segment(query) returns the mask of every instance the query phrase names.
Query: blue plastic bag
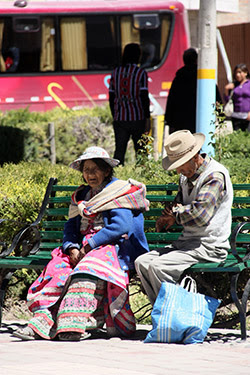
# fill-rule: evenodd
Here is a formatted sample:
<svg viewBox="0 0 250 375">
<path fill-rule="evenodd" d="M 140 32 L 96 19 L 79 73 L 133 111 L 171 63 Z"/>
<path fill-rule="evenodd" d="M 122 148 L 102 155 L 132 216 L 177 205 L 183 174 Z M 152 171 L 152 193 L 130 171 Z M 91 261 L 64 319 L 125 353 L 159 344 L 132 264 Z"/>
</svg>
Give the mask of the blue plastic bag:
<svg viewBox="0 0 250 375">
<path fill-rule="evenodd" d="M 221 302 L 220 300 L 197 293 L 189 292 L 179 285 L 173 284 L 174 283 L 163 282 L 155 303 L 151 314 L 153 329 L 148 333 L 146 338 L 143 342 L 148 343 L 152 342 L 173 343 L 182 343 L 186 344 L 201 343 L 203 342 L 208 330 L 212 323 L 217 309 Z"/>
</svg>

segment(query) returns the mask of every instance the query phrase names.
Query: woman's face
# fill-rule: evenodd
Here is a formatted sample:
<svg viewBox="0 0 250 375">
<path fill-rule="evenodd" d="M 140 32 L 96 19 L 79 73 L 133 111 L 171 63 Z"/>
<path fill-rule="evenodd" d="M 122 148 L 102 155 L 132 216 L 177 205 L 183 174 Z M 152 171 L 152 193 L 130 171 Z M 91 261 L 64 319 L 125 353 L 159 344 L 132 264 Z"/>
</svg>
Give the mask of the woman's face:
<svg viewBox="0 0 250 375">
<path fill-rule="evenodd" d="M 238 82 L 242 82 L 246 80 L 247 75 L 248 74 L 240 69 L 237 69 L 235 73 L 235 78 Z"/>
<path fill-rule="evenodd" d="M 90 160 L 86 160 L 84 163 L 83 170 L 83 177 L 87 183 L 91 188 L 96 188 L 100 186 L 103 182 L 105 178 L 109 175 L 110 171 L 108 170 L 104 171 L 100 169 L 94 161 Z"/>
</svg>

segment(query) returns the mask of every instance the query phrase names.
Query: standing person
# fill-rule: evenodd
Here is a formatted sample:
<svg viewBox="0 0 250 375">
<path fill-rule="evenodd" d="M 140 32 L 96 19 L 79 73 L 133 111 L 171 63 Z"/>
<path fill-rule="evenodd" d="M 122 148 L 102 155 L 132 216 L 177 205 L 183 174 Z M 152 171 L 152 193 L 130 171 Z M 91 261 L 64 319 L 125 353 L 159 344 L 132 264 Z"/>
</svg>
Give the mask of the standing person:
<svg viewBox="0 0 250 375">
<path fill-rule="evenodd" d="M 231 118 L 233 125 L 233 129 L 238 130 L 240 129 L 244 131 L 246 130 L 250 131 L 250 80 L 249 71 L 247 67 L 244 63 L 239 63 L 241 64 L 236 65 L 233 72 L 234 83 L 228 83 L 225 87 L 224 91 L 226 103 L 228 101 L 230 96 L 230 93 L 233 89 L 232 98 L 234 105 L 234 111 L 232 115 L 231 114 Z"/>
<path fill-rule="evenodd" d="M 69 219 L 65 225 L 62 246 L 53 250 L 52 258 L 40 276 L 31 286 L 28 292 L 27 302 L 29 309 L 35 314 L 24 329 L 15 331 L 13 335 L 23 340 L 44 339 L 50 340 L 56 338 L 65 341 L 77 341 L 89 335 L 87 331 L 102 327 L 105 322 L 108 335 L 113 336 L 117 335 L 128 336 L 135 332 L 135 320 L 129 304 L 128 287 L 128 274 L 130 269 L 134 269 L 134 260 L 139 255 L 149 250 L 144 232 L 144 221 L 142 211 L 148 209 L 148 202 L 145 197 L 146 193 L 144 185 L 133 180 L 123 181 L 113 177 L 113 167 L 119 164 L 118 160 L 110 158 L 108 153 L 100 147 L 90 147 L 69 166 L 80 171 L 86 184 L 81 186 L 74 192 L 69 210 Z"/>
<path fill-rule="evenodd" d="M 165 119 L 165 124 L 169 126 L 169 132 L 170 134 L 178 130 L 187 129 L 193 134 L 196 130 L 196 105 L 197 83 L 197 66 L 198 54 L 194 48 L 190 48 L 184 51 L 183 58 L 184 66 L 177 71 L 171 86 L 166 104 Z M 218 87 L 216 86 L 216 102 L 222 102 Z"/>
<path fill-rule="evenodd" d="M 190 48 L 184 51 L 183 58 L 184 66 L 177 71 L 169 92 L 166 107 L 165 118 L 165 122 L 169 127 L 169 132 L 172 133 L 175 131 L 182 129 L 187 129 L 194 134 L 196 127 L 196 96 L 197 74 L 197 62 L 198 54 L 194 48 Z"/>
<path fill-rule="evenodd" d="M 151 303 L 154 304 L 162 283 L 166 281 L 176 283 L 185 269 L 196 263 L 204 261 L 220 262 L 226 259 L 229 246 L 228 238 L 231 231 L 231 209 L 233 198 L 233 189 L 228 171 L 224 166 L 205 154 L 199 154 L 205 139 L 204 134 L 200 133 L 193 134 L 187 130 L 181 130 L 170 135 L 165 146 L 167 154 L 162 163 L 165 170 L 171 170 L 175 169 L 180 176 L 179 183 L 179 190 L 173 206 L 164 209 L 162 215 L 156 222 L 156 232 L 166 230 L 176 222 L 183 226 L 183 234 L 170 246 L 152 251 L 137 258 L 135 264 L 137 272 Z"/>
<path fill-rule="evenodd" d="M 136 154 L 140 147 L 138 141 L 141 137 L 143 133 L 148 133 L 150 129 L 150 116 L 148 90 L 148 77 L 146 71 L 136 66 L 139 62 L 141 54 L 141 50 L 139 45 L 135 43 L 126 44 L 123 54 L 121 66 L 115 68 L 111 77 L 109 91 L 109 99 L 110 107 L 113 118 L 113 123 L 115 138 L 115 149 L 114 158 L 118 159 L 123 166 L 128 142 L 131 135 L 134 145 Z"/>
</svg>

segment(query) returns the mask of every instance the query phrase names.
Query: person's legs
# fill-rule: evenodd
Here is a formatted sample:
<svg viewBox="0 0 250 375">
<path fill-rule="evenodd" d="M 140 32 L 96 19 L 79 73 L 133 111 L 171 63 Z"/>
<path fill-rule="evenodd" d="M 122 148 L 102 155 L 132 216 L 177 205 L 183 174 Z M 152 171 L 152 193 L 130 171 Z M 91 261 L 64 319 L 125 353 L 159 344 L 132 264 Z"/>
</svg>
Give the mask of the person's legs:
<svg viewBox="0 0 250 375">
<path fill-rule="evenodd" d="M 149 265 L 155 261 L 160 255 L 159 251 L 157 250 L 153 250 L 138 257 L 135 261 L 135 268 L 140 278 L 143 287 L 152 305 L 153 305 L 154 301 L 155 301 L 156 297 L 155 293 L 150 281 L 149 274 Z"/>
<path fill-rule="evenodd" d="M 140 121 L 135 121 L 131 122 L 130 127 L 130 131 L 132 138 L 136 154 L 141 147 L 138 143 L 138 142 L 145 130 L 145 120 L 138 120 Z"/>
<path fill-rule="evenodd" d="M 183 272 L 192 265 L 199 262 L 199 260 L 195 258 L 193 253 L 190 251 L 174 250 L 175 249 L 158 257 L 155 261 L 150 264 L 148 270 L 148 274 L 149 280 L 155 295 L 153 302 L 154 303 L 157 296 L 161 287 L 161 283 L 165 281 L 174 283 L 178 282 Z"/>
<path fill-rule="evenodd" d="M 142 285 L 146 292 L 152 305 L 153 305 L 159 292 L 161 285 L 161 283 L 165 281 L 174 283 L 178 282 L 182 273 L 193 264 L 197 263 L 201 260 L 206 258 L 206 249 L 201 245 L 196 249 L 190 246 L 190 249 L 179 249 L 170 247 L 154 250 L 137 258 L 135 262 L 135 266 L 142 283 Z"/>
<path fill-rule="evenodd" d="M 115 138 L 115 149 L 114 158 L 120 160 L 120 164 L 124 165 L 124 160 L 128 142 L 130 137 L 130 132 L 128 127 L 126 123 L 122 122 L 114 121 L 113 125 Z"/>
<path fill-rule="evenodd" d="M 235 131 L 241 129 L 243 131 L 244 131 L 248 130 L 249 122 L 249 121 L 237 118 L 232 118 L 233 128 Z"/>
<path fill-rule="evenodd" d="M 73 276 L 67 291 L 61 302 L 58 310 L 56 324 L 57 322 L 56 332 L 59 336 L 60 340 L 72 341 L 79 340 L 86 334 L 86 329 L 96 329 L 104 324 L 104 319 L 103 306 L 101 306 L 103 303 L 104 294 L 106 289 L 106 282 L 97 278 L 83 274 L 78 274 Z M 96 312 L 102 307 L 102 312 L 100 315 Z"/>
</svg>

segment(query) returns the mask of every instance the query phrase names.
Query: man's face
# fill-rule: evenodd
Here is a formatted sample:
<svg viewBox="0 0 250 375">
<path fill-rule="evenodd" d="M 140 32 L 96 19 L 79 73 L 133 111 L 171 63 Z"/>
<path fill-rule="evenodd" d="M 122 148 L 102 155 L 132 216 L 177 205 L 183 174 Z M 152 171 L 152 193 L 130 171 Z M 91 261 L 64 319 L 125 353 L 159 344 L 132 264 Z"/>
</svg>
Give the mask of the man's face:
<svg viewBox="0 0 250 375">
<path fill-rule="evenodd" d="M 187 162 L 180 166 L 181 167 L 176 168 L 177 173 L 186 176 L 187 178 L 191 178 L 194 175 L 198 168 L 198 166 L 196 162 L 196 156 L 195 156 Z"/>
</svg>

